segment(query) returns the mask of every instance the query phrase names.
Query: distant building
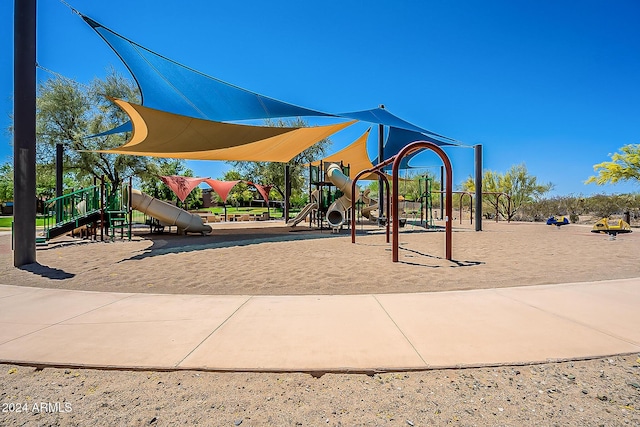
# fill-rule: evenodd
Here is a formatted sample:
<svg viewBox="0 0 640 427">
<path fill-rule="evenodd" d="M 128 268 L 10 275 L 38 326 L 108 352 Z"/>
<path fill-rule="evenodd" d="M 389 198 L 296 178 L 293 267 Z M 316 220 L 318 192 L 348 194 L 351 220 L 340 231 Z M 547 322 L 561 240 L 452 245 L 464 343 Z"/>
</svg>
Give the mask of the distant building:
<svg viewBox="0 0 640 427">
<path fill-rule="evenodd" d="M 204 208 L 214 207 L 218 205 L 216 204 L 214 196 L 215 194 L 212 189 L 208 188 L 209 189 L 202 189 L 203 207 Z"/>
</svg>

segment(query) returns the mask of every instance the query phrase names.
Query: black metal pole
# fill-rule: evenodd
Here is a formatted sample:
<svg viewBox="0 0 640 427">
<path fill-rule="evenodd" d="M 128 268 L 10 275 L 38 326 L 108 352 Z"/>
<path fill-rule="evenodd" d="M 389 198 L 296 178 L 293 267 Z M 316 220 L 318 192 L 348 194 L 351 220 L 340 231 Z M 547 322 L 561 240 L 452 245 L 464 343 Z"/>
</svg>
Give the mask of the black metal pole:
<svg viewBox="0 0 640 427">
<path fill-rule="evenodd" d="M 291 191 L 290 168 L 290 164 L 285 164 L 284 175 L 285 180 L 284 211 L 284 217 L 285 225 L 289 219 L 290 203 Z"/>
<path fill-rule="evenodd" d="M 56 197 L 59 197 L 63 195 L 63 145 L 59 143 L 56 146 Z"/>
<path fill-rule="evenodd" d="M 444 220 L 444 166 L 441 166 L 440 171 L 440 220 Z"/>
<path fill-rule="evenodd" d="M 381 163 L 385 160 L 384 155 L 384 125 L 379 124 L 378 129 L 378 163 Z M 378 217 L 381 218 L 384 216 L 384 183 L 383 179 L 379 176 L 378 183 L 379 190 L 378 193 Z M 379 108 L 381 109 L 385 108 L 383 104 L 380 104 Z M 383 174 L 385 172 L 382 170 Z"/>
<path fill-rule="evenodd" d="M 128 236 L 129 240 L 131 240 L 132 234 L 132 210 L 133 212 L 132 205 L 132 177 L 129 177 L 129 181 L 127 187 L 127 195 L 128 229 Z"/>
<path fill-rule="evenodd" d="M 56 157 L 55 174 L 56 180 L 55 197 L 57 198 L 63 195 L 63 145 L 59 143 L 56 146 Z M 62 205 L 60 200 L 58 200 L 55 207 L 56 211 L 56 224 L 62 220 Z"/>
<path fill-rule="evenodd" d="M 474 146 L 475 158 L 475 216 L 476 218 L 475 231 L 482 231 L 482 180 L 483 176 L 482 169 L 482 145 L 478 144 Z"/>
<path fill-rule="evenodd" d="M 35 230 L 36 216 L 36 184 L 35 163 L 36 123 L 35 119 L 36 105 L 36 0 L 14 0 L 14 7 L 14 243 L 14 266 L 17 267 L 36 262 Z"/>
</svg>

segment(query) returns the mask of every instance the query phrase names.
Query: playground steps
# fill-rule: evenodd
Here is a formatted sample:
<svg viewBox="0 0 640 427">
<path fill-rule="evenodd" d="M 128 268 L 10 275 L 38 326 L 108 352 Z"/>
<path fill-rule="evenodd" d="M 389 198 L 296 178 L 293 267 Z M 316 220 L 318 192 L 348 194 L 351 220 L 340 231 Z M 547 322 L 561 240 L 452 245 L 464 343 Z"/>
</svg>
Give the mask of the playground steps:
<svg viewBox="0 0 640 427">
<path fill-rule="evenodd" d="M 128 211 L 124 210 L 117 210 L 115 211 L 106 211 L 106 219 L 108 226 L 109 232 L 108 234 L 112 241 L 115 239 L 117 230 L 120 230 L 120 237 L 125 239 L 125 235 L 130 241 L 131 235 L 129 232 L 129 227 L 130 227 Z"/>
<path fill-rule="evenodd" d="M 101 215 L 99 211 L 95 212 L 92 212 L 85 215 L 70 220 L 66 222 L 56 224 L 56 225 L 46 230 L 44 239 L 48 240 L 65 234 L 71 232 L 77 228 L 86 225 L 96 222 L 100 220 Z"/>
</svg>

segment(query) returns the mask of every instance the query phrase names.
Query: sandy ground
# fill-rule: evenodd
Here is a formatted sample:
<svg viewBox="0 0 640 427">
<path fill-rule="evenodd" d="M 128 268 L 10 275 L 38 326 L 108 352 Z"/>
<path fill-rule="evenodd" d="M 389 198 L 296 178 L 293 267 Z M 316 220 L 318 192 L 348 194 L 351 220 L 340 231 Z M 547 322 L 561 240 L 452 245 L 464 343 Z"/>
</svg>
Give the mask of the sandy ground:
<svg viewBox="0 0 640 427">
<path fill-rule="evenodd" d="M 318 379 L 306 374 L 180 372 L 129 372 L 25 367 L 0 364 L 0 426 L 25 425 L 213 425 L 308 425 L 355 426 L 359 425 L 562 426 L 640 426 L 640 356 L 636 354 L 592 360 L 535 365 L 377 374 L 373 376 L 350 374 L 326 374 Z M 454 261 L 444 260 L 444 234 L 407 226 L 401 236 L 401 263 L 392 264 L 390 248 L 379 230 L 360 231 L 354 246 L 346 232 L 339 235 L 302 228 L 293 232 L 276 224 L 260 229 L 216 228 L 211 236 L 146 235 L 139 231 L 133 241 L 67 243 L 63 240 L 38 251 L 38 263 L 19 270 L 11 267 L 10 236 L 0 236 L 0 283 L 18 285 L 101 291 L 212 294 L 349 294 L 440 291 L 640 277 L 640 232 L 619 236 L 615 241 L 590 232 L 590 227 L 571 225 L 559 229 L 540 224 L 484 222 L 483 233 L 472 232 L 470 227 L 457 225 L 453 238 Z"/>
<path fill-rule="evenodd" d="M 229 426 L 560 426 L 639 426 L 640 420 L 640 357 L 634 355 L 592 360 L 539 365 L 365 375 L 326 374 L 318 379 L 306 374 L 176 372 L 130 372 L 20 367 L 0 364 L 1 403 L 0 425 L 59 426 L 155 426 L 178 425 Z M 55 412 L 43 412 L 43 403 Z"/>
<path fill-rule="evenodd" d="M 347 230 L 338 235 L 299 226 L 294 233 L 277 223 L 265 228 L 216 228 L 211 236 L 191 236 L 137 234 L 133 242 L 89 242 L 66 245 L 62 242 L 37 251 L 38 263 L 21 269 L 13 269 L 10 248 L 10 236 L 0 236 L 0 283 L 55 288 L 125 292 L 256 295 L 355 294 L 439 291 L 517 286 L 636 277 L 640 277 L 640 231 L 620 236 L 613 242 L 605 235 L 591 233 L 588 226 L 571 225 L 560 228 L 532 223 L 494 223 L 485 221 L 482 233 L 473 232 L 471 226 L 456 226 L 453 236 L 453 261 L 443 260 L 445 234 L 407 225 L 400 237 L 400 263 L 392 263 L 390 245 L 386 244 L 384 234 L 376 228 L 360 232 L 353 245 Z"/>
</svg>

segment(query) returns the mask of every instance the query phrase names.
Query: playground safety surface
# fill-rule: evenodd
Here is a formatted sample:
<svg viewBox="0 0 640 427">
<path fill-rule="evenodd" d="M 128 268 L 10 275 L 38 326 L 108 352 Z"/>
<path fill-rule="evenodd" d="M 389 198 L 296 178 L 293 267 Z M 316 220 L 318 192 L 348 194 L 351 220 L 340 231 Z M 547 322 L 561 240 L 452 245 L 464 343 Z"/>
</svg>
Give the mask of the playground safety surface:
<svg viewBox="0 0 640 427">
<path fill-rule="evenodd" d="M 269 296 L 218 295 L 169 295 L 45 289 L 0 284 L 0 362 L 17 364 L 128 369 L 251 371 L 363 372 L 522 364 L 571 359 L 581 359 L 640 351 L 640 278 L 603 281 L 480 290 L 401 294 Z"/>
</svg>

